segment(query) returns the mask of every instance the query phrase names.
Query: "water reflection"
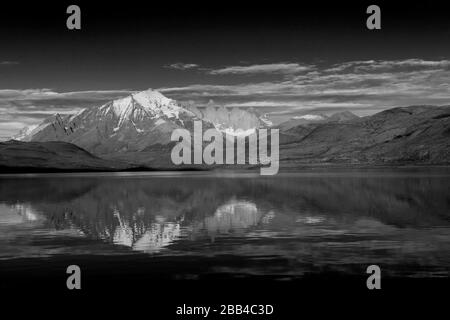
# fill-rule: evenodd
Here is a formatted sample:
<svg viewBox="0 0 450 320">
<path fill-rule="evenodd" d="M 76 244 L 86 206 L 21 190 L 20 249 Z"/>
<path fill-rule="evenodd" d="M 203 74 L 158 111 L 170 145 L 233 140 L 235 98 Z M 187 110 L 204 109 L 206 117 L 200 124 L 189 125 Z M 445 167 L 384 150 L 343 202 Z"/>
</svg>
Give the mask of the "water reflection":
<svg viewBox="0 0 450 320">
<path fill-rule="evenodd" d="M 329 175 L 309 176 L 281 175 L 269 178 L 219 178 L 211 176 L 175 177 L 130 177 L 124 176 L 5 178 L 0 179 L 0 259 L 14 258 L 14 252 L 26 256 L 80 253 L 95 254 L 121 254 L 134 251 L 153 255 L 176 256 L 190 255 L 219 257 L 224 254 L 251 260 L 254 264 L 249 270 L 238 269 L 240 273 L 278 273 L 299 275 L 325 267 L 341 268 L 345 265 L 375 261 L 397 266 L 397 272 L 417 273 L 417 268 L 431 275 L 441 275 L 450 265 L 450 208 L 449 181 L 446 175 L 413 175 L 409 176 L 349 174 L 337 176 Z M 261 267 L 257 260 L 277 258 L 285 261 L 284 267 L 268 263 Z M 238 271 L 219 262 L 210 271 L 234 273 Z M 79 245 L 80 239 L 89 239 L 95 243 Z"/>
<path fill-rule="evenodd" d="M 233 199 L 218 207 L 212 216 L 205 217 L 199 225 L 200 229 L 204 228 L 209 234 L 214 235 L 218 233 L 231 233 L 235 231 L 241 231 L 258 224 L 261 218 L 261 212 L 258 211 L 256 204 L 249 201 L 241 201 Z"/>
<path fill-rule="evenodd" d="M 6 225 L 26 223 L 33 222 L 37 222 L 46 219 L 36 211 L 31 205 L 26 204 L 6 205 L 0 204 L 0 225 Z"/>
</svg>

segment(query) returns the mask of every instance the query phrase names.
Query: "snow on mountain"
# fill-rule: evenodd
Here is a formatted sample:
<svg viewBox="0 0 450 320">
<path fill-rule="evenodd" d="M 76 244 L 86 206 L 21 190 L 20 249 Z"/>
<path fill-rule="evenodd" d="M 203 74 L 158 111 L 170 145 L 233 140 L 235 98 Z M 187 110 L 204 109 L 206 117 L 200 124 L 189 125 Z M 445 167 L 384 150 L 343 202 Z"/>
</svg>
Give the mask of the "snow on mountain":
<svg viewBox="0 0 450 320">
<path fill-rule="evenodd" d="M 14 138 L 18 140 L 43 142 L 48 141 L 61 141 L 73 143 L 86 150 L 97 155 L 102 155 L 141 151 L 153 145 L 166 145 L 171 142 L 170 137 L 174 129 L 181 128 L 192 130 L 194 121 L 203 120 L 204 124 L 203 129 L 214 128 L 230 135 L 247 135 L 254 132 L 258 128 L 268 125 L 254 112 L 237 108 L 230 109 L 223 107 L 209 107 L 201 110 L 183 106 L 175 100 L 166 97 L 158 91 L 150 89 L 142 92 L 137 92 L 125 97 L 111 101 L 98 107 L 85 108 L 75 114 L 67 115 L 57 114 L 45 120 L 36 127 L 25 129 Z"/>
<path fill-rule="evenodd" d="M 30 135 L 32 131 L 38 127 L 38 125 L 33 125 L 25 127 L 19 131 L 19 133 L 11 137 L 12 140 L 20 140 L 20 141 L 24 140 L 24 138 Z"/>
<path fill-rule="evenodd" d="M 97 155 L 131 151 L 139 151 L 150 145 L 159 144 L 166 144 L 170 142 L 170 136 L 172 131 L 177 128 L 184 128 L 191 129 L 194 121 L 199 119 L 196 115 L 183 107 L 174 100 L 168 98 L 156 91 L 150 89 L 145 91 L 135 93 L 129 96 L 109 102 L 99 107 L 86 108 L 73 115 L 61 115 L 57 114 L 45 120 L 38 126 L 32 130 L 28 129 L 15 138 L 24 141 L 63 141 L 73 143 Z"/>
<path fill-rule="evenodd" d="M 327 118 L 322 115 L 312 114 L 307 114 L 305 115 L 299 116 L 295 116 L 291 119 L 299 120 L 297 119 L 303 119 L 311 121 L 317 121 L 324 120 Z"/>
<path fill-rule="evenodd" d="M 99 109 L 106 114 L 111 111 L 112 111 L 119 120 L 119 126 L 134 116 L 140 117 L 149 116 L 154 119 L 155 118 L 163 117 L 179 119 L 180 112 L 188 112 L 178 105 L 174 100 L 167 98 L 157 91 L 148 90 L 133 94 L 124 98 L 112 101 L 111 103 L 106 104 Z"/>
<path fill-rule="evenodd" d="M 313 114 L 308 114 L 296 116 L 293 117 L 287 121 L 283 122 L 278 126 L 281 131 L 286 131 L 297 126 L 302 125 L 316 125 L 325 122 L 342 122 L 354 120 L 360 118 L 349 111 L 341 111 L 343 112 L 338 112 L 328 116 L 324 114 L 319 113 Z"/>
<path fill-rule="evenodd" d="M 248 110 L 236 108 L 218 107 L 209 106 L 198 111 L 202 119 L 213 123 L 216 129 L 230 135 L 237 136 L 252 134 L 257 128 L 268 126 L 261 117 L 251 110 Z"/>
<path fill-rule="evenodd" d="M 236 129 L 229 127 L 230 128 L 221 129 L 220 131 L 229 135 L 237 137 L 235 136 L 247 136 L 256 132 L 256 128 L 250 128 L 245 130 L 240 128 Z"/>
<path fill-rule="evenodd" d="M 328 120 L 328 118 L 326 115 L 318 114 L 304 114 L 306 115 L 295 116 L 290 119 L 290 120 L 283 122 L 277 126 L 282 131 L 286 131 L 294 127 L 301 125 L 305 125 L 317 123 L 324 122 Z"/>
</svg>

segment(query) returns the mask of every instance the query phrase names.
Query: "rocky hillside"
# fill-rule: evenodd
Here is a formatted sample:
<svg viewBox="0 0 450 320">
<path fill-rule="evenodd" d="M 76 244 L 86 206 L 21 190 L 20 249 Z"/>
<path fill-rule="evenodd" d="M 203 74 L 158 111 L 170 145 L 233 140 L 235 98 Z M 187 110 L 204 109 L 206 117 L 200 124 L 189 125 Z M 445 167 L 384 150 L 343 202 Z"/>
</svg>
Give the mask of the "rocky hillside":
<svg viewBox="0 0 450 320">
<path fill-rule="evenodd" d="M 298 164 L 340 163 L 355 164 L 450 164 L 450 106 L 437 107 L 433 106 L 413 106 L 389 109 L 368 117 L 350 119 L 343 121 L 330 121 L 297 126 L 281 132 L 280 143 L 281 164 L 285 166 L 294 166 Z"/>
<path fill-rule="evenodd" d="M 80 148 L 72 144 L 63 142 L 23 142 L 12 140 L 0 144 L 0 172 L 4 173 L 13 172 L 40 172 L 63 171 L 109 171 L 130 169 L 132 166 L 126 164 L 104 160 L 99 158 Z"/>
</svg>

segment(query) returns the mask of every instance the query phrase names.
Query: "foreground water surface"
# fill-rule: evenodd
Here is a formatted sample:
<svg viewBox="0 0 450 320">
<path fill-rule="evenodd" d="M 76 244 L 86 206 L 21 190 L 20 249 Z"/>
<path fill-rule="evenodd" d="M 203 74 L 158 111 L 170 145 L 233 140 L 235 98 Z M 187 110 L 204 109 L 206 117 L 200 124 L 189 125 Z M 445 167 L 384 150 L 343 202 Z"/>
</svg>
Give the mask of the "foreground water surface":
<svg viewBox="0 0 450 320">
<path fill-rule="evenodd" d="M 179 173 L 81 174 L 14 175 L 0 176 L 0 265 L 20 261 L 19 267 L 26 268 L 28 272 L 45 267 L 54 260 L 63 258 L 70 261 L 72 257 L 83 257 L 94 264 L 102 258 L 120 257 L 124 263 L 117 266 L 123 273 L 132 272 L 138 262 L 147 261 L 146 273 L 157 272 L 173 278 L 197 278 L 207 274 L 224 274 L 235 277 L 258 276 L 274 276 L 283 279 L 300 278 L 306 275 L 333 272 L 348 274 L 360 272 L 365 265 L 376 264 L 381 266 L 385 275 L 396 277 L 447 277 L 450 266 L 450 175 L 448 170 L 409 170 L 341 171 L 286 173 L 271 177 L 261 177 L 255 174 Z"/>
</svg>

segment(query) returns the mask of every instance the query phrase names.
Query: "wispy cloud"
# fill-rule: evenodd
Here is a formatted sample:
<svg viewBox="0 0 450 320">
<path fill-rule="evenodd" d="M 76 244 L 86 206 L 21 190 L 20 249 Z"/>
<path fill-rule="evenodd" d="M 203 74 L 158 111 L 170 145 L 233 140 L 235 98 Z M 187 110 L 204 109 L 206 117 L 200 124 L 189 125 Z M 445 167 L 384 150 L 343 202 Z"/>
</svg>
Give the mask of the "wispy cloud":
<svg viewBox="0 0 450 320">
<path fill-rule="evenodd" d="M 346 109 L 359 110 L 363 113 L 368 110 L 372 112 L 395 106 L 403 106 L 417 104 L 434 104 L 438 105 L 449 104 L 450 70 L 450 60 L 436 60 L 407 59 L 403 60 L 381 60 L 353 61 L 332 65 L 324 65 L 309 66 L 310 71 L 295 73 L 279 73 L 279 79 L 269 81 L 251 82 L 242 82 L 242 78 L 236 78 L 237 83 L 227 84 L 195 84 L 178 87 L 160 88 L 163 92 L 173 98 L 183 101 L 189 101 L 199 106 L 204 106 L 212 99 L 215 103 L 228 106 L 265 108 L 273 112 L 316 109 L 332 110 L 336 109 Z M 232 67 L 221 69 L 224 73 L 233 72 L 237 74 L 246 70 Z M 247 70 L 251 72 L 265 68 L 254 67 Z"/>
<path fill-rule="evenodd" d="M 176 63 L 170 64 L 165 66 L 166 68 L 179 70 L 183 70 L 194 69 L 199 67 L 199 65 L 192 63 L 186 63 L 178 62 Z"/>
<path fill-rule="evenodd" d="M 20 63 L 16 61 L 15 61 L 0 61 L 0 66 L 7 66 L 16 65 Z"/>
<path fill-rule="evenodd" d="M 208 71 L 209 74 L 217 75 L 236 74 L 234 75 L 257 74 L 293 74 L 307 71 L 311 70 L 314 66 L 307 65 L 303 65 L 296 63 L 272 63 L 268 64 L 256 64 L 245 66 L 228 66 L 223 68 L 217 69 L 213 69 Z"/>
<path fill-rule="evenodd" d="M 2 102 L 11 100 L 16 101 L 31 101 L 55 99 L 79 101 L 83 101 L 87 100 L 93 102 L 100 100 L 108 100 L 129 94 L 134 91 L 125 89 L 121 90 L 101 90 L 83 91 L 63 92 L 59 92 L 46 88 L 32 89 L 0 89 L 0 103 Z"/>
<path fill-rule="evenodd" d="M 408 70 L 427 69 L 446 68 L 450 67 L 450 60 L 428 60 L 413 58 L 415 59 L 393 60 L 375 60 L 353 61 L 337 64 L 330 68 L 325 71 L 332 72 L 339 72 L 352 70 L 355 71 L 377 71 L 400 70 Z"/>
</svg>

